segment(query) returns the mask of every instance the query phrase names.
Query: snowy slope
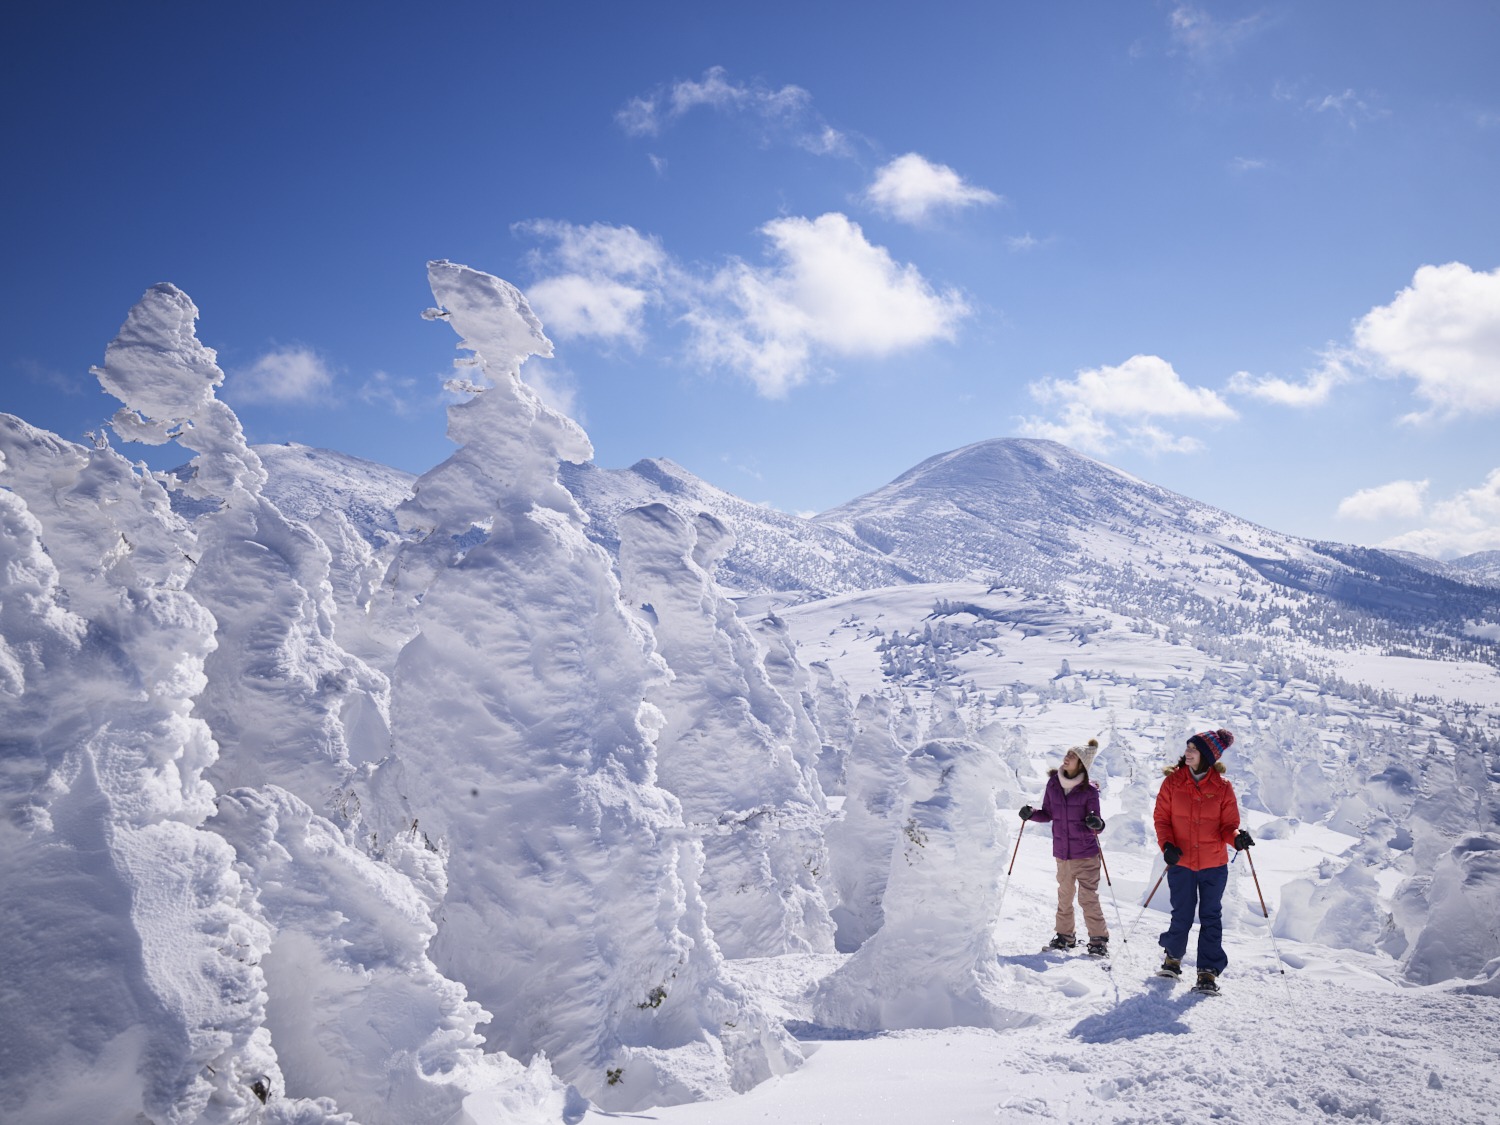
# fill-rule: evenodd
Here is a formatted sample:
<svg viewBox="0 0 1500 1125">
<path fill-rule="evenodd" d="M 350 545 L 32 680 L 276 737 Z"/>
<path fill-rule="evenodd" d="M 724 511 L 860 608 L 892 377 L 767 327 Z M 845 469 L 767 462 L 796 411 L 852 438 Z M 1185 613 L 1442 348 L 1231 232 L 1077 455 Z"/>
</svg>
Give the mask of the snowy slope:
<svg viewBox="0 0 1500 1125">
<path fill-rule="evenodd" d="M 285 514 L 312 524 L 327 510 L 340 510 L 366 539 L 377 546 L 400 536 L 394 512 L 411 493 L 415 475 L 357 457 L 290 443 L 253 447 L 269 476 L 265 492 Z"/>
<path fill-rule="evenodd" d="M 1472 622 L 1500 622 L 1500 594 L 1411 564 L 1395 554 L 1285 536 L 1131 476 L 1047 440 L 1011 439 L 982 442 L 930 458 L 882 488 L 819 515 L 814 522 L 858 537 L 931 581 L 977 576 L 1025 589 L 1068 594 L 1165 623 L 1200 624 L 1219 634 L 1269 634 L 1279 629 L 1410 650 L 1422 655 L 1461 655 L 1500 663 L 1495 644 L 1473 643 Z"/>
<path fill-rule="evenodd" d="M 1296 926 L 1317 915 L 1283 891 L 1307 873 L 1344 864 L 1361 846 L 1357 837 L 1309 824 L 1291 825 L 1252 810 L 1246 821 L 1261 840 L 1248 860 L 1235 862 L 1226 896 L 1226 947 L 1230 960 L 1219 997 L 1205 998 L 1151 974 L 1159 959 L 1155 936 L 1166 926 L 1165 887 L 1143 906 L 1161 870 L 1151 851 L 1130 843 L 1127 826 L 1146 811 L 1132 806 L 1131 757 L 1123 740 L 1105 743 L 1098 762 L 1105 777 L 1105 852 L 1113 884 L 1101 889 L 1114 942 L 1110 961 L 1040 951 L 1051 931 L 1055 892 L 1049 840 L 1033 825 L 1016 842 L 1014 812 L 1007 817 L 1015 865 L 991 933 L 968 935 L 994 943 L 994 965 L 1014 1026 L 863 1030 L 819 1024 L 814 1015 L 828 983 L 855 961 L 846 955 L 796 956 L 734 962 L 734 972 L 748 987 L 775 1000 L 809 1056 L 804 1067 L 728 1102 L 666 1107 L 652 1112 L 663 1125 L 744 1125 L 777 1119 L 808 1125 L 1087 1121 L 1139 1125 L 1180 1125 L 1207 1120 L 1253 1125 L 1329 1121 L 1488 1124 L 1500 1119 L 1500 1052 L 1493 1041 L 1497 982 L 1417 987 L 1404 983 L 1391 959 L 1272 933 L 1260 909 L 1263 893 L 1270 916 Z M 1080 730 L 1077 712 L 1038 724 L 1038 764 L 1056 764 L 1058 751 L 1042 746 L 1048 730 Z M 583 1122 L 603 1125 L 604 1115 L 590 1112 Z M 1230 771 L 1238 785 L 1244 765 Z"/>
<path fill-rule="evenodd" d="M 561 478 L 591 517 L 589 536 L 613 552 L 618 548 L 617 519 L 624 510 L 659 502 L 686 513 L 708 512 L 734 529 L 736 542 L 714 572 L 718 582 L 739 592 L 798 591 L 806 598 L 909 581 L 916 578 L 910 571 L 840 531 L 743 500 L 706 483 L 668 459 L 645 459 L 624 470 L 602 469 L 592 464 L 564 466 Z"/>
</svg>

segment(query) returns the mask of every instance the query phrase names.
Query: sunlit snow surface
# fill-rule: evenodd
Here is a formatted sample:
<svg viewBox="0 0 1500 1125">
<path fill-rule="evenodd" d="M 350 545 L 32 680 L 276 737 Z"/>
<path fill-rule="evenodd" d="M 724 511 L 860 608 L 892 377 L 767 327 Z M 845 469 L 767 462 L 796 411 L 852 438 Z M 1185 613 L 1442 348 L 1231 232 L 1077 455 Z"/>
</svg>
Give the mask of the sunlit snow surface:
<svg viewBox="0 0 1500 1125">
<path fill-rule="evenodd" d="M 1495 1042 L 1496 997 L 1439 988 L 1412 988 L 1392 981 L 1389 960 L 1268 936 L 1246 863 L 1232 867 L 1226 946 L 1231 962 L 1218 997 L 1199 997 L 1187 985 L 1154 977 L 1165 886 L 1144 916 L 1138 903 L 1156 877 L 1139 850 L 1105 850 L 1129 944 L 1120 944 L 1113 901 L 1104 903 L 1117 946 L 1110 961 L 1040 951 L 1050 932 L 1055 895 L 1049 846 L 1029 832 L 1023 837 L 1003 916 L 996 927 L 997 963 L 1011 1003 L 1038 1016 L 1035 1024 L 1012 1030 L 962 1028 L 866 1033 L 819 1027 L 810 1020 L 815 983 L 839 966 L 841 956 L 775 958 L 731 963 L 745 985 L 776 997 L 810 1056 L 803 1068 L 731 1101 L 660 1108 L 649 1116 L 665 1125 L 749 1125 L 771 1121 L 814 1125 L 1088 1121 L 1145 1123 L 1358 1121 L 1487 1123 L 1500 1119 L 1500 1055 Z M 1307 829 L 1293 838 L 1257 845 L 1257 872 L 1274 914 L 1280 882 L 1349 846 L 1350 837 Z M 1106 799 L 1106 819 L 1118 813 Z"/>
</svg>

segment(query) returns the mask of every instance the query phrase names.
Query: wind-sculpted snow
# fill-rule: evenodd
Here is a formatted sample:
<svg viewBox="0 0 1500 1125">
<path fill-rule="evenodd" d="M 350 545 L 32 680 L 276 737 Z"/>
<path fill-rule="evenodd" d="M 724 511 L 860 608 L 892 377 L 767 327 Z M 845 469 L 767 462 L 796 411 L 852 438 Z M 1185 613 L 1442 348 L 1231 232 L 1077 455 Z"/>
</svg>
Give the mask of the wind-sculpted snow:
<svg viewBox="0 0 1500 1125">
<path fill-rule="evenodd" d="M 87 450 L 0 415 L 0 545 L 6 577 L 0 723 L 5 731 L 0 826 L 0 958 L 6 982 L 0 1003 L 1 1115 L 7 1120 L 103 1121 L 140 1114 L 157 1121 L 242 1121 L 281 1081 L 263 1021 L 265 980 L 257 967 L 270 935 L 244 907 L 230 848 L 198 827 L 212 810 L 213 791 L 202 778 L 216 751 L 206 725 L 191 712 L 214 636 L 213 617 L 187 593 L 192 536 L 173 515 L 161 486 L 106 448 Z"/>
<path fill-rule="evenodd" d="M 834 912 L 839 951 L 854 952 L 879 929 L 884 919 L 882 902 L 890 872 L 891 855 L 898 838 L 908 749 L 897 740 L 891 726 L 891 703 L 886 697 L 863 695 L 854 711 L 858 731 L 848 751 L 845 769 L 846 790 L 841 819 L 830 826 L 827 835 L 830 864 L 839 900 Z"/>
<path fill-rule="evenodd" d="M 911 754 L 900 829 L 882 902 L 884 924 L 845 964 L 823 981 L 813 1002 L 813 1018 L 823 1026 L 861 1030 L 971 1026 L 1001 1028 L 1028 1023 L 1031 1017 L 1008 1006 L 993 937 L 1009 834 L 999 819 L 995 793 L 1001 780 L 993 754 L 972 742 L 934 739 Z"/>
<path fill-rule="evenodd" d="M 466 998 L 463 986 L 440 975 L 426 953 L 435 928 L 423 900 L 406 877 L 348 846 L 337 828 L 287 791 L 271 785 L 260 790 L 238 789 L 224 793 L 209 827 L 232 844 L 247 887 L 254 887 L 252 908 L 264 913 L 274 935 L 260 962 L 268 993 L 265 1024 L 278 1051 L 288 1094 L 331 1097 L 366 1125 L 447 1122 L 463 1111 L 466 1100 L 485 1091 L 512 1091 L 536 1120 L 561 1120 L 569 1100 L 541 1057 L 530 1070 L 505 1055 L 485 1054 L 475 1027 L 489 1015 Z"/>
<path fill-rule="evenodd" d="M 168 482 L 205 508 L 192 522 L 196 541 L 187 591 L 214 615 L 216 645 L 205 663 L 206 682 L 195 708 L 210 726 L 220 752 L 208 775 L 219 789 L 278 783 L 320 811 L 348 821 L 351 816 L 349 747 L 341 714 L 347 706 L 367 718 L 361 731 L 375 743 L 359 756 L 380 757 L 387 748 L 383 721 L 387 685 L 383 677 L 334 643 L 329 549 L 304 524 L 288 520 L 261 492 L 268 477 L 257 454 L 247 445 L 238 419 L 213 393 L 223 379 L 212 352 L 195 338 L 196 308 L 186 294 L 170 285 L 154 286 L 133 309 L 96 372 L 103 386 L 123 402 L 113 426 L 127 440 L 175 441 L 197 454 L 181 475 Z"/>
<path fill-rule="evenodd" d="M 450 432 L 460 450 L 419 480 L 399 514 L 403 528 L 419 536 L 400 545 L 373 610 L 409 636 L 393 668 L 393 734 L 411 819 L 376 826 L 382 842 L 405 832 L 447 859 L 447 884 L 431 956 L 492 1014 L 486 1042 L 524 1060 L 544 1051 L 557 1072 L 602 1106 L 624 1109 L 731 1093 L 792 1066 L 799 1058 L 792 1040 L 722 976 L 720 955 L 705 924 L 697 882 L 702 857 L 674 799 L 656 784 L 653 740 L 665 720 L 646 699 L 667 674 L 648 634 L 625 610 L 609 556 L 584 536 L 582 514 L 557 478 L 558 459 L 588 457 L 587 440 L 574 423 L 547 407 L 517 375 L 521 358 L 551 349 L 520 293 L 500 280 L 448 262 L 434 262 L 428 274 L 441 311 L 473 354 L 470 399 L 450 409 Z"/>
<path fill-rule="evenodd" d="M 733 541 L 717 518 L 701 513 L 693 522 L 661 504 L 623 512 L 619 517 L 621 590 L 652 628 L 657 648 L 673 675 L 653 686 L 647 697 L 666 717 L 656 741 L 659 783 L 679 799 L 688 828 L 701 836 L 704 853 L 702 884 L 708 922 L 721 949 L 729 957 L 766 956 L 799 951 L 831 951 L 833 927 L 816 875 L 829 867 L 822 837 L 827 808 L 810 790 L 786 737 L 795 730 L 791 709 L 768 680 L 755 640 L 707 571 Z"/>
</svg>

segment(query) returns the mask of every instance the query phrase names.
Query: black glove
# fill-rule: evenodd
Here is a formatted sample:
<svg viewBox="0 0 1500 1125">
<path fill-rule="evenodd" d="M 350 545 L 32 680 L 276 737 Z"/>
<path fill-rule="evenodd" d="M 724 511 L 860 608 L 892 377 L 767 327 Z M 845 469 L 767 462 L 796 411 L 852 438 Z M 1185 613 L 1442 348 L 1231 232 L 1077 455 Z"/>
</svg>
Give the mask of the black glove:
<svg viewBox="0 0 1500 1125">
<path fill-rule="evenodd" d="M 1165 863 L 1169 866 L 1173 866 L 1177 864 L 1181 858 L 1183 853 L 1175 844 L 1169 843 L 1163 847 L 1163 856 Z"/>
<path fill-rule="evenodd" d="M 1085 816 L 1084 821 L 1085 826 L 1090 830 L 1096 832 L 1102 831 L 1105 826 L 1103 821 L 1095 814 L 1090 813 Z"/>
<path fill-rule="evenodd" d="M 1019 811 L 1019 816 L 1023 821 L 1027 821 L 1032 817 L 1034 810 L 1028 803 L 1027 805 L 1023 805 Z"/>
<path fill-rule="evenodd" d="M 1247 830 L 1240 829 L 1233 840 L 1233 847 L 1238 851 L 1246 849 L 1253 846 L 1255 842 Z"/>
</svg>

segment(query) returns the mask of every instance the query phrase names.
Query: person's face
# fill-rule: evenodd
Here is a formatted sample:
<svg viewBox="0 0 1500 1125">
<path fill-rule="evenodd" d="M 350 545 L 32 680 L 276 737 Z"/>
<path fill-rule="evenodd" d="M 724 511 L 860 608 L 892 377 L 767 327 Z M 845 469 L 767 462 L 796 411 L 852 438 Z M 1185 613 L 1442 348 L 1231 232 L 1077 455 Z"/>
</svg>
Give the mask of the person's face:
<svg viewBox="0 0 1500 1125">
<path fill-rule="evenodd" d="M 1189 744 L 1186 749 L 1185 754 L 1185 760 L 1188 767 L 1195 772 L 1200 771 L 1202 767 L 1201 764 L 1202 756 L 1199 750 L 1195 745 Z"/>
<path fill-rule="evenodd" d="M 1075 752 L 1069 751 L 1065 756 L 1063 763 L 1063 771 L 1071 777 L 1077 774 L 1081 767 L 1081 761 Z"/>
</svg>

